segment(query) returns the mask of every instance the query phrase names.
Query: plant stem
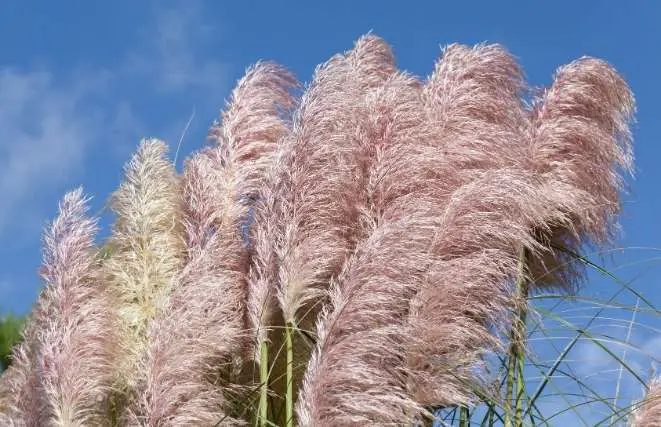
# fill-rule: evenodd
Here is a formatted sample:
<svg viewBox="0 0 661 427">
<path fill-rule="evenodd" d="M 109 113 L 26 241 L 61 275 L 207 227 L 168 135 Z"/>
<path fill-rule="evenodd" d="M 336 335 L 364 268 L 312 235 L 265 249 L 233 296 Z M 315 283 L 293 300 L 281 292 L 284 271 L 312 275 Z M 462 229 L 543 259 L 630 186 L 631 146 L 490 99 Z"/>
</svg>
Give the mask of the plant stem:
<svg viewBox="0 0 661 427">
<path fill-rule="evenodd" d="M 523 426 L 523 399 L 525 392 L 525 379 L 524 375 L 525 359 L 525 342 L 526 324 L 527 308 L 528 286 L 524 282 L 521 292 L 521 305 L 519 309 L 519 323 L 521 327 L 519 338 L 519 345 L 517 357 L 517 388 L 516 401 L 515 424 L 518 427 Z"/>
<path fill-rule="evenodd" d="M 469 411 L 467 407 L 463 406 L 461 407 L 460 408 L 460 424 L 459 422 L 460 427 L 469 427 Z"/>
<path fill-rule="evenodd" d="M 511 417 L 512 413 L 511 409 L 512 399 L 512 394 L 514 382 L 514 378 L 516 374 L 515 363 L 515 359 L 513 356 L 513 352 L 512 350 L 513 344 L 510 344 L 510 348 L 508 360 L 507 378 L 506 385 L 505 408 L 506 409 L 505 414 L 504 427 L 512 427 L 512 422 Z M 510 338 L 512 338 L 513 332 L 510 333 Z"/>
<path fill-rule="evenodd" d="M 260 391 L 259 414 L 259 426 L 264 427 L 268 425 L 268 379 L 269 375 L 268 356 L 268 343 L 264 340 L 260 345 Z"/>
<path fill-rule="evenodd" d="M 525 341 L 527 309 L 527 303 L 529 288 L 525 273 L 527 258 L 527 252 L 523 248 L 519 257 L 519 267 L 518 276 L 516 282 L 515 299 L 518 307 L 516 316 L 513 319 L 510 334 L 510 341 L 506 393 L 506 397 L 508 405 L 507 411 L 505 415 L 505 427 L 523 427 L 523 398 L 525 391 L 524 373 L 525 361 Z M 514 397 L 514 403 L 515 411 L 514 424 L 512 424 L 512 397 Z"/>
<path fill-rule="evenodd" d="M 286 382 L 286 427 L 293 427 L 293 356 L 292 333 L 292 326 L 291 322 L 287 322 L 285 329 L 286 349 Z"/>
</svg>

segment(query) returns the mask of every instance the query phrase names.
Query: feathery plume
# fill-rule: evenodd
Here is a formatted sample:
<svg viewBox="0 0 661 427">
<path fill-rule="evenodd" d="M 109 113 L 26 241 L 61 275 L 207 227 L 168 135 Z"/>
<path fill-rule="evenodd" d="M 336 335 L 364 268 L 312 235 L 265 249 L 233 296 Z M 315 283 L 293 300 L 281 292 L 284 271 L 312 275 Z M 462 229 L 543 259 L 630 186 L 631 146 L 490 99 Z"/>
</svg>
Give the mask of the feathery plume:
<svg viewBox="0 0 661 427">
<path fill-rule="evenodd" d="M 373 142 L 365 133 L 369 128 L 366 109 L 361 100 L 365 93 L 382 85 L 395 70 L 394 59 L 389 46 L 378 37 L 368 35 L 358 40 L 352 50 L 342 55 L 337 55 L 317 69 L 312 83 L 304 95 L 295 119 L 292 135 L 284 142 L 283 151 L 278 159 L 281 166 L 276 190 L 278 205 L 279 236 L 271 236 L 282 242 L 277 249 L 279 264 L 277 279 L 279 286 L 277 295 L 286 321 L 297 325 L 301 319 L 296 315 L 311 311 L 310 320 L 318 310 L 309 306 L 325 296 L 330 278 L 337 275 L 358 241 L 360 208 L 366 205 L 365 180 L 369 159 L 374 151 Z"/>
<path fill-rule="evenodd" d="M 134 391 L 137 385 L 144 381 L 143 356 L 149 345 L 148 325 L 161 315 L 167 304 L 182 263 L 184 251 L 180 217 L 181 213 L 179 182 L 173 166 L 166 158 L 167 147 L 165 143 L 155 139 L 142 140 L 137 152 L 125 167 L 125 180 L 113 196 L 112 207 L 117 216 L 109 242 L 110 256 L 104 261 L 104 270 L 112 290 L 116 295 L 119 305 L 122 356 L 118 364 L 120 386 Z"/>
<path fill-rule="evenodd" d="M 29 319 L 23 332 L 23 340 L 12 351 L 12 364 L 0 377 L 0 424 L 12 427 L 39 427 L 44 416 L 47 412 L 47 406 L 38 380 L 36 363 L 37 345 L 36 324 L 33 320 L 37 311 L 41 309 L 38 304 Z"/>
<path fill-rule="evenodd" d="M 527 119 L 521 96 L 524 85 L 520 68 L 515 59 L 500 45 L 479 45 L 472 47 L 454 44 L 445 49 L 423 91 L 425 110 L 434 128 L 432 142 L 439 152 L 427 154 L 421 161 L 423 170 L 437 163 L 437 179 L 425 182 L 409 195 L 415 198 L 429 198 L 437 206 L 439 219 L 430 251 L 439 260 L 431 264 L 410 304 L 408 323 L 413 335 L 407 358 L 410 392 L 417 402 L 424 405 L 466 404 L 472 398 L 471 385 L 480 380 L 477 373 L 483 354 L 499 345 L 489 328 L 500 321 L 513 305 L 509 283 L 516 276 L 518 252 L 522 249 L 536 246 L 529 233 L 540 210 L 538 181 L 524 170 L 522 156 L 526 146 L 521 134 Z M 470 305 L 457 309 L 461 301 L 470 301 Z"/>
<path fill-rule="evenodd" d="M 267 62 L 259 62 L 248 69 L 233 91 L 226 109 L 221 115 L 221 122 L 215 122 L 210 131 L 210 136 L 222 152 L 222 166 L 227 177 L 232 177 L 231 185 L 226 185 L 227 191 L 232 192 L 235 202 L 255 199 L 264 183 L 266 173 L 272 162 L 272 158 L 282 138 L 290 132 L 289 113 L 296 103 L 295 99 L 291 92 L 299 85 L 292 73 L 278 64 Z"/>
<path fill-rule="evenodd" d="M 41 309 L 36 312 L 35 321 L 38 325 L 38 341 L 37 369 L 40 386 L 43 391 L 48 414 L 43 423 L 61 426 L 104 425 L 108 417 L 106 410 L 113 378 L 112 365 L 115 354 L 115 340 L 113 336 L 116 324 L 112 316 L 112 306 L 106 290 L 100 284 L 99 265 L 94 244 L 96 221 L 86 217 L 87 202 L 80 189 L 66 195 L 60 205 L 60 212 L 44 238 L 44 262 L 41 273 L 46 286 L 40 298 Z"/>
<path fill-rule="evenodd" d="M 263 319 L 268 318 L 273 305 L 266 303 L 269 299 L 269 281 L 265 279 L 267 272 L 272 270 L 274 261 L 271 243 L 265 235 L 273 236 L 271 216 L 273 212 L 259 212 L 259 206 L 270 205 L 269 194 L 262 190 L 271 186 L 274 157 L 282 141 L 291 131 L 291 126 L 286 117 L 296 104 L 296 100 L 290 91 L 299 86 L 294 76 L 285 69 L 275 64 L 260 63 L 250 70 L 238 84 L 232 95 L 232 99 L 223 117 L 222 127 L 216 127 L 212 134 L 218 139 L 219 149 L 223 150 L 224 160 L 221 166 L 227 169 L 226 175 L 235 181 L 233 186 L 227 186 L 236 209 L 240 210 L 238 218 L 245 220 L 254 213 L 255 219 L 253 223 L 257 224 L 257 217 L 263 219 L 263 227 L 250 231 L 253 259 L 250 263 L 247 293 L 247 310 L 248 326 L 259 334 L 263 334 Z"/>
<path fill-rule="evenodd" d="M 104 425 L 108 417 L 107 406 L 113 379 L 112 372 L 115 344 L 114 332 L 115 326 L 109 295 L 100 284 L 99 265 L 94 244 L 96 221 L 87 217 L 87 200 L 79 189 L 66 195 L 60 204 L 58 216 L 44 235 L 43 265 L 41 272 L 45 285 L 24 336 L 25 340 L 14 353 L 14 362 L 6 379 L 9 391 L 15 396 L 8 415 L 16 425 L 48 425 L 63 426 Z"/>
<path fill-rule="evenodd" d="M 270 177 L 261 194 L 255 217 L 255 257 L 250 279 L 251 287 L 249 310 L 255 333 L 257 361 L 265 357 L 262 348 L 267 339 L 269 327 L 286 326 L 291 341 L 291 327 L 312 331 L 315 319 L 326 296 L 331 277 L 337 275 L 354 248 L 360 234 L 359 214 L 366 204 L 365 177 L 373 147 L 363 133 L 367 127 L 364 108 L 359 101 L 364 93 L 379 86 L 395 71 L 394 60 L 390 47 L 378 37 L 368 35 L 358 40 L 351 51 L 337 55 L 317 68 L 312 82 L 304 94 L 294 117 L 293 132 L 284 141 L 274 166 L 269 172 Z M 293 388 L 287 391 L 286 416 L 292 417 L 293 397 L 298 380 L 293 378 L 290 364 L 286 381 L 275 381 L 274 390 L 286 385 Z M 293 340 L 292 345 L 297 355 L 309 354 L 309 345 Z M 274 316 L 277 302 L 281 309 L 282 319 Z M 278 365 L 276 360 L 275 377 L 284 366 Z M 273 336 L 275 347 L 279 338 Z"/>
<path fill-rule="evenodd" d="M 638 402 L 630 423 L 632 427 L 661 427 L 661 379 L 657 378 L 651 381 L 648 387 L 648 391 L 646 397 L 642 402 Z"/>
<path fill-rule="evenodd" d="M 570 220 L 569 224 L 555 224 L 550 220 L 551 233 L 539 234 L 538 238 L 554 248 L 553 252 L 535 260 L 534 269 L 540 286 L 553 286 L 572 290 L 581 276 L 579 268 L 558 246 L 578 253 L 584 239 L 595 244 L 609 242 L 617 228 L 617 215 L 620 209 L 619 193 L 623 183 L 621 172 L 631 172 L 633 159 L 629 126 L 635 109 L 633 96 L 627 84 L 609 64 L 597 59 L 584 57 L 560 68 L 557 72 L 553 84 L 534 102 L 528 132 L 530 144 L 526 158 L 530 159 L 531 167 L 557 190 L 554 205 L 560 207 Z"/>
</svg>

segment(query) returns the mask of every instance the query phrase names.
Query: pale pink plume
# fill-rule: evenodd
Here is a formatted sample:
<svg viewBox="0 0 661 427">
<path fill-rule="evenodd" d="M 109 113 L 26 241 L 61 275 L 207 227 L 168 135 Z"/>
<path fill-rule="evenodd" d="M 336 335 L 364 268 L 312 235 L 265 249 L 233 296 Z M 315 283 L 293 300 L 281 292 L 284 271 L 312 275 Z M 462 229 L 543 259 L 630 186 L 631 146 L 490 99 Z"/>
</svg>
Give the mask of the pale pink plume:
<svg viewBox="0 0 661 427">
<path fill-rule="evenodd" d="M 214 123 L 210 132 L 211 139 L 215 141 L 221 154 L 222 167 L 225 171 L 225 175 L 233 179 L 226 186 L 226 191 L 233 197 L 234 203 L 255 199 L 263 185 L 267 170 L 271 167 L 273 155 L 279 145 L 281 138 L 288 134 L 291 126 L 290 121 L 291 110 L 296 104 L 296 100 L 292 92 L 299 84 L 290 72 L 278 64 L 267 62 L 259 62 L 247 70 L 245 74 L 234 89 L 226 109 L 221 115 L 221 121 Z"/>
<path fill-rule="evenodd" d="M 582 244 L 589 242 L 595 244 L 607 243 L 617 229 L 617 215 L 620 210 L 620 192 L 623 183 L 621 172 L 631 171 L 633 159 L 629 126 L 635 109 L 633 96 L 626 83 L 609 64 L 597 59 L 585 57 L 559 68 L 552 85 L 534 102 L 529 130 L 530 143 L 527 158 L 531 159 L 531 166 L 555 191 L 554 205 L 560 208 L 571 220 L 568 225 L 549 223 L 552 232 L 538 235 L 544 243 L 578 252 Z M 538 280 L 542 286 L 557 286 L 572 290 L 579 277 L 576 264 L 571 262 L 571 257 L 556 249 L 553 255 L 537 260 L 536 276 L 547 274 Z"/>
<path fill-rule="evenodd" d="M 650 382 L 645 400 L 636 403 L 636 408 L 633 413 L 631 421 L 631 427 L 661 427 L 661 379 L 657 378 Z"/>
<path fill-rule="evenodd" d="M 21 397 L 16 403 L 21 414 L 18 419 L 28 425 L 77 426 L 108 424 L 108 404 L 113 378 L 112 366 L 116 348 L 115 332 L 116 326 L 109 297 L 100 280 L 99 263 L 94 244 L 96 221 L 87 217 L 87 200 L 80 189 L 66 195 L 60 204 L 59 213 L 44 236 L 43 263 L 41 274 L 45 284 L 25 335 L 25 342 L 18 347 L 8 381 L 12 392 Z"/>
<path fill-rule="evenodd" d="M 277 200 L 277 216 L 279 236 L 272 236 L 275 242 L 281 242 L 276 249 L 279 265 L 277 275 L 278 297 L 285 321 L 298 324 L 304 317 L 312 326 L 320 298 L 324 297 L 330 278 L 337 275 L 356 245 L 360 230 L 360 209 L 366 207 L 366 176 L 375 148 L 371 133 L 372 122 L 363 99 L 369 91 L 377 89 L 395 70 L 393 57 L 388 45 L 376 36 L 368 35 L 358 40 L 351 51 L 334 57 L 317 68 L 312 82 L 305 92 L 295 118 L 293 132 L 285 141 L 278 162 L 278 176 L 273 199 Z"/>
<path fill-rule="evenodd" d="M 369 35 L 358 40 L 351 51 L 335 56 L 317 68 L 313 79 L 303 95 L 300 105 L 295 114 L 292 134 L 285 138 L 267 185 L 263 189 L 256 211 L 254 236 L 255 252 L 251 283 L 261 283 L 264 293 L 260 299 L 252 299 L 250 305 L 255 315 L 257 333 L 255 337 L 257 346 L 268 339 L 277 350 L 280 341 L 280 328 L 285 322 L 313 336 L 314 322 L 326 299 L 330 280 L 339 273 L 347 258 L 351 255 L 362 232 L 361 213 L 367 206 L 367 170 L 374 152 L 373 142 L 367 133 L 372 131 L 363 97 L 383 84 L 395 71 L 394 60 L 390 47 L 377 37 Z M 295 333 L 293 345 L 297 360 L 305 360 L 310 351 L 310 344 Z M 284 365 L 278 363 L 274 365 L 272 388 L 278 393 L 286 384 L 284 380 Z M 295 365 L 293 387 L 295 395 L 303 372 Z M 276 296 L 281 312 L 272 309 Z M 277 331 L 267 338 L 267 327 Z"/>
<path fill-rule="evenodd" d="M 36 359 L 38 340 L 36 333 L 38 326 L 34 320 L 35 312 L 42 308 L 37 304 L 30 317 L 22 334 L 23 338 L 21 342 L 12 349 L 12 364 L 0 377 L 0 425 L 15 427 L 39 427 L 48 409 L 37 375 Z"/>
<path fill-rule="evenodd" d="M 116 219 L 109 242 L 110 254 L 103 264 L 106 279 L 119 304 L 121 354 L 116 363 L 118 386 L 130 401 L 146 380 L 147 371 L 144 365 L 144 355 L 150 345 L 149 326 L 154 320 L 160 317 L 167 306 L 184 258 L 184 245 L 181 221 L 181 189 L 174 167 L 166 157 L 167 145 L 159 140 L 149 139 L 141 142 L 136 153 L 125 167 L 125 180 L 113 195 L 112 206 Z M 119 408 L 120 413 L 125 409 Z"/>
</svg>

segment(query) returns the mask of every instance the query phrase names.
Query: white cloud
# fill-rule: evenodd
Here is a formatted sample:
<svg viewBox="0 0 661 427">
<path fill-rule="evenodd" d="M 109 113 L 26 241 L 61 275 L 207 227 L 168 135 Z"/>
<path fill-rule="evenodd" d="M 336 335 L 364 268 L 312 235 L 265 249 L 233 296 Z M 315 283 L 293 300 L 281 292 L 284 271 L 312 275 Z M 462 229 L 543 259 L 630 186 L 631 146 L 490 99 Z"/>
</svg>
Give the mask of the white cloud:
<svg viewBox="0 0 661 427">
<path fill-rule="evenodd" d="M 155 7 L 151 20 L 138 33 L 138 41 L 127 48 L 123 60 L 111 69 L 93 69 L 85 64 L 73 64 L 64 78 L 52 72 L 0 68 L 0 201 L 0 236 L 10 231 L 22 229 L 29 222 L 30 234 L 19 233 L 22 238 L 36 239 L 43 224 L 43 214 L 38 196 L 62 190 L 63 185 L 76 186 L 89 151 L 105 145 L 123 158 L 134 148 L 139 136 L 156 136 L 177 138 L 192 108 L 199 102 L 213 103 L 215 109 L 225 87 L 224 66 L 218 59 L 208 57 L 202 49 L 217 36 L 217 29 L 204 24 L 203 10 L 198 2 L 186 2 L 169 8 Z M 148 105 L 161 104 L 159 111 L 181 119 L 155 118 L 135 102 L 146 100 Z"/>
<path fill-rule="evenodd" d="M 223 89 L 224 64 L 218 60 L 210 58 L 201 52 L 217 37 L 217 29 L 205 24 L 202 7 L 199 2 L 191 1 L 174 8 L 167 9 L 159 8 L 154 9 L 154 22 L 140 31 L 141 42 L 135 50 L 129 53 L 125 62 L 123 72 L 130 75 L 139 74 L 149 78 L 154 84 L 155 89 L 166 92 L 178 92 L 193 89 L 200 89 L 215 92 Z"/>
<path fill-rule="evenodd" d="M 8 227 L 17 225 L 21 227 L 28 221 L 33 221 L 38 217 L 31 209 L 32 202 L 42 193 L 49 191 L 80 170 L 95 118 L 94 114 L 80 112 L 85 89 L 77 86 L 57 87 L 48 72 L 30 72 L 24 73 L 11 69 L 0 70 L 0 200 L 0 235 Z M 42 224 L 37 223 L 35 227 L 40 228 Z"/>
</svg>

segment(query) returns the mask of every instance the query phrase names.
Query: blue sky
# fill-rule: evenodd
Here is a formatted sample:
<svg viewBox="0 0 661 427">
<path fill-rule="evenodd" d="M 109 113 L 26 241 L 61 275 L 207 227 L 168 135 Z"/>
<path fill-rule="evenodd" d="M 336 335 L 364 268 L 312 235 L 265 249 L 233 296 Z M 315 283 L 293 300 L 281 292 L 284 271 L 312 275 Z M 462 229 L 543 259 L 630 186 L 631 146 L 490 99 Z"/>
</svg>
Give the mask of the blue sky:
<svg viewBox="0 0 661 427">
<path fill-rule="evenodd" d="M 607 264 L 628 280 L 636 278 L 635 285 L 652 301 L 661 305 L 656 247 L 661 247 L 660 148 L 657 138 L 661 133 L 661 57 L 658 53 L 661 40 L 661 3 L 652 1 L 626 2 L 607 1 L 593 2 L 397 2 L 393 1 L 263 2 L 163 1 L 65 2 L 4 0 L 0 9 L 0 198 L 0 310 L 27 313 L 39 289 L 40 231 L 48 219 L 53 216 L 61 194 L 81 184 L 94 196 L 93 207 L 98 212 L 121 178 L 121 168 L 142 135 L 167 139 L 174 148 L 191 114 L 194 119 L 184 139 L 178 161 L 203 144 L 208 125 L 217 116 L 230 89 L 246 67 L 260 59 L 276 60 L 294 71 L 302 81 L 308 81 L 315 66 L 337 52 L 349 49 L 356 38 L 371 30 L 393 45 L 400 67 L 423 77 L 430 72 L 442 46 L 452 42 L 473 43 L 485 41 L 502 43 L 520 59 L 531 84 L 548 84 L 556 67 L 585 54 L 611 61 L 629 82 L 637 98 L 638 112 L 634 131 L 637 162 L 636 180 L 630 180 L 631 192 L 625 197 L 622 238 L 616 244 L 624 248 L 608 257 Z M 654 330 L 637 327 L 631 338 L 644 347 L 661 351 L 661 336 Z M 604 299 L 613 291 L 612 283 L 592 273 L 584 294 Z M 640 370 L 645 371 L 650 360 L 640 359 Z M 583 354 L 595 361 L 590 347 Z M 613 334 L 622 334 L 625 329 L 614 327 Z M 660 327 L 654 318 L 647 323 Z"/>
</svg>

